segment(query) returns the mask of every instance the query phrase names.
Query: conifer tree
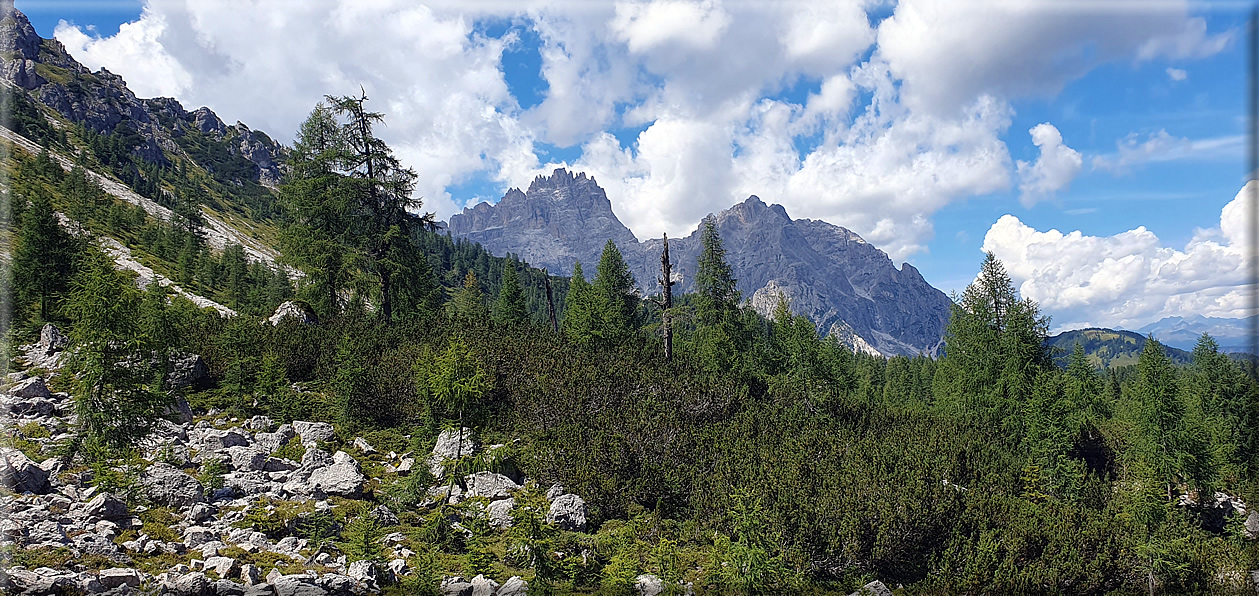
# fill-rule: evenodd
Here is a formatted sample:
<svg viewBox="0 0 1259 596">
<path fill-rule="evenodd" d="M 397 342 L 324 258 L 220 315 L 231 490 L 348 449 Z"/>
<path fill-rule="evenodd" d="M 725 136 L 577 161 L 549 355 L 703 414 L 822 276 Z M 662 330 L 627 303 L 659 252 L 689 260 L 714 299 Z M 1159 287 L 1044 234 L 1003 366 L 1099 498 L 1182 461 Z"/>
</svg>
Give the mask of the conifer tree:
<svg viewBox="0 0 1259 596">
<path fill-rule="evenodd" d="M 608 240 L 603 250 L 592 287 L 602 303 L 601 306 L 606 309 L 603 335 L 611 341 L 623 340 L 634 332 L 636 313 L 640 300 L 635 287 L 635 281 L 617 246 L 612 240 Z"/>
<path fill-rule="evenodd" d="M 586 279 L 580 262 L 575 262 L 565 303 L 564 316 L 560 329 L 569 339 L 578 343 L 588 345 L 594 325 L 592 307 L 592 289 Z"/>
<path fill-rule="evenodd" d="M 468 270 L 461 288 L 456 291 L 448 307 L 452 317 L 468 323 L 479 324 L 487 322 L 489 314 L 485 304 L 484 296 L 476 276 L 472 270 Z"/>
<path fill-rule="evenodd" d="M 58 225 L 49 198 L 42 193 L 35 193 L 29 208 L 23 211 L 21 219 L 21 230 L 13 257 L 15 286 L 20 304 L 35 306 L 39 321 L 48 321 L 54 315 L 63 294 L 67 289 L 72 267 L 73 239 Z"/>
<path fill-rule="evenodd" d="M 498 322 L 514 325 L 520 325 L 527 322 L 528 316 L 523 292 L 519 283 L 519 279 L 513 261 L 507 260 L 504 265 L 504 269 L 498 298 L 495 307 L 495 317 Z"/>
<path fill-rule="evenodd" d="M 703 222 L 701 236 L 701 252 L 698 258 L 695 279 L 695 327 L 688 343 L 690 351 L 698 357 L 701 363 L 712 370 L 728 370 L 738 358 L 738 353 L 747 345 L 739 324 L 738 305 L 741 298 L 731 266 L 725 261 L 725 251 L 713 217 L 709 216 Z"/>
<path fill-rule="evenodd" d="M 151 342 L 141 331 L 136 315 L 140 310 L 140 295 L 129 278 L 114 269 L 108 258 L 98 250 L 90 250 L 65 308 L 75 323 L 70 336 L 75 347 L 69 366 L 75 386 L 75 409 L 78 419 L 79 441 L 88 448 L 89 456 L 106 455 L 114 450 L 131 446 L 149 432 L 170 400 L 160 389 L 163 370 L 152 367 Z"/>
</svg>

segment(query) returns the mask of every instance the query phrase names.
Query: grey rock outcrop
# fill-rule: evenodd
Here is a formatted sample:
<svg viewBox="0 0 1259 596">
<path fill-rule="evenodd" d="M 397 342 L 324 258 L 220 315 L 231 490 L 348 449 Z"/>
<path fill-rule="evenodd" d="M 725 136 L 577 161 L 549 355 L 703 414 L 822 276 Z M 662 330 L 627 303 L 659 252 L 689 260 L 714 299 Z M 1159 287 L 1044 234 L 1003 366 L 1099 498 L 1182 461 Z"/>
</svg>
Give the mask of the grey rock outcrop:
<svg viewBox="0 0 1259 596">
<path fill-rule="evenodd" d="M 306 304 L 293 301 L 285 301 L 278 306 L 271 317 L 266 320 L 273 326 L 277 326 L 287 319 L 294 321 L 298 324 L 303 325 L 313 325 L 318 323 L 318 319 L 312 309 Z"/>
<path fill-rule="evenodd" d="M 771 314 L 780 293 L 788 299 L 794 312 L 809 316 L 821 334 L 833 334 L 853 348 L 888 355 L 937 354 L 951 307 L 947 295 L 929 285 L 913 267 L 905 263 L 898 269 L 886 254 L 847 229 L 817 220 L 792 220 L 780 205 L 767 205 L 755 196 L 713 215 L 741 294 L 762 314 Z M 478 242 L 496 255 L 517 254 L 524 260 L 558 275 L 571 275 L 574 262 L 581 261 L 592 272 L 608 239 L 615 241 L 643 292 L 657 293 L 662 239 L 639 241 L 615 216 L 604 191 L 590 178 L 558 168 L 550 177 L 538 176 L 525 192 L 513 188 L 494 206 L 484 202 L 451 217 L 449 227 L 452 235 Z M 701 234 L 699 230 L 684 238 L 669 239 L 676 278 L 675 293 L 692 291 Z"/>
<path fill-rule="evenodd" d="M 320 442 L 328 441 L 335 437 L 335 429 L 331 424 L 320 422 L 293 421 L 292 427 L 303 443 Z"/>
<path fill-rule="evenodd" d="M 177 353 L 170 357 L 171 368 L 166 379 L 166 385 L 173 389 L 204 386 L 210 379 L 209 367 L 199 354 Z"/>
<path fill-rule="evenodd" d="M 0 450 L 0 485 L 10 488 L 16 492 L 30 492 L 36 494 L 44 494 L 49 488 L 49 472 L 33 461 L 20 451 L 15 449 L 4 448 Z"/>
<path fill-rule="evenodd" d="M 884 584 L 881 581 L 875 580 L 864 585 L 862 588 L 848 596 L 892 596 L 893 592 Z"/>
<path fill-rule="evenodd" d="M 444 476 L 445 472 L 443 461 L 468 456 L 475 454 L 475 443 L 472 438 L 471 429 L 464 427 L 462 431 L 462 440 L 460 440 L 460 432 L 456 430 L 446 430 L 440 433 L 428 461 L 433 476 L 440 478 Z"/>
<path fill-rule="evenodd" d="M 552 501 L 547 516 L 548 523 L 553 523 L 566 530 L 575 531 L 585 531 L 587 522 L 586 515 L 586 507 L 584 501 L 580 496 L 573 494 L 564 494 Z"/>
<path fill-rule="evenodd" d="M 148 467 L 142 479 L 142 484 L 149 499 L 159 504 L 176 508 L 182 508 L 197 503 L 205 502 L 204 488 L 199 481 L 175 467 L 165 463 L 159 462 Z"/>
</svg>

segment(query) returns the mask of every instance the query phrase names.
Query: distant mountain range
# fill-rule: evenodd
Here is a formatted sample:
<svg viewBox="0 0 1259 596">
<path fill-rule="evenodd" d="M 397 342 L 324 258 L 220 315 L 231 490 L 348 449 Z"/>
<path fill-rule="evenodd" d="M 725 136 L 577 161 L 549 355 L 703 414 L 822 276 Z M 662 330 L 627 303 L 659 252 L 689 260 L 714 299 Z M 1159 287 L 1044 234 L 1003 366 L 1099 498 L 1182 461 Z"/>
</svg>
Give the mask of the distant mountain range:
<svg viewBox="0 0 1259 596">
<path fill-rule="evenodd" d="M 1174 316 L 1165 318 L 1140 328 L 1135 331 L 1144 335 L 1152 334 L 1163 344 L 1187 350 L 1192 350 L 1203 333 L 1208 333 L 1215 339 L 1223 352 L 1249 352 L 1253 351 L 1252 336 L 1256 317 L 1238 319 L 1205 317 L 1200 315 L 1194 315 L 1189 317 Z"/>
<path fill-rule="evenodd" d="M 742 202 L 713 215 L 742 295 L 761 313 L 771 314 L 780 293 L 788 298 L 794 311 L 811 317 L 822 334 L 833 334 L 854 348 L 885 355 L 938 354 L 951 303 L 944 293 L 929 285 L 909 263 L 898 269 L 886 254 L 847 229 L 817 220 L 792 220 L 781 205 L 768 205 L 754 195 Z M 658 293 L 662 239 L 639 240 L 615 215 L 605 192 L 592 178 L 560 168 L 548 176 L 538 176 L 526 191 L 511 188 L 497 204 L 481 203 L 451 217 L 448 227 L 453 236 L 476 241 L 498 256 L 511 253 L 554 274 L 571 275 L 574 262 L 581 261 L 588 277 L 592 275 L 607 239 L 615 241 L 643 293 Z M 673 291 L 691 291 L 700 244 L 699 230 L 684 238 L 670 238 L 670 252 L 678 282 Z"/>
<path fill-rule="evenodd" d="M 1090 362 L 1097 368 L 1114 368 L 1136 364 L 1141 353 L 1144 349 L 1147 336 L 1133 331 L 1098 328 L 1067 331 L 1050 337 L 1045 342 L 1051 348 L 1055 362 L 1060 366 L 1065 367 L 1076 343 L 1080 343 Z M 1188 364 L 1192 362 L 1192 356 L 1190 352 L 1164 344 L 1165 351 L 1172 362 L 1176 364 Z"/>
</svg>

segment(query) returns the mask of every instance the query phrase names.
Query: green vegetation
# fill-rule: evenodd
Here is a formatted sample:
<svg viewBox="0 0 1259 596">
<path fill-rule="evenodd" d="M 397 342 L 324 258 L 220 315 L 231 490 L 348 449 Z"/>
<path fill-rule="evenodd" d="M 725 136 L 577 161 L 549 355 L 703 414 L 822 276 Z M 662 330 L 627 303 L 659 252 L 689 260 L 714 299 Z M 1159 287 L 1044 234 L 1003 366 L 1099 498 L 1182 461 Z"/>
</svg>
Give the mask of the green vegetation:
<svg viewBox="0 0 1259 596">
<path fill-rule="evenodd" d="M 304 555 L 333 548 L 355 559 L 380 559 L 379 537 L 398 530 L 414 573 L 397 593 L 430 592 L 442 574 L 485 572 L 500 581 L 518 574 L 543 593 L 625 593 L 639 573 L 652 573 L 707 593 L 848 593 L 874 578 L 922 593 L 1206 593 L 1228 591 L 1228 577 L 1259 566 L 1259 547 L 1230 522 L 1215 528 L 1200 508 L 1180 504 L 1222 491 L 1259 506 L 1259 382 L 1204 336 L 1187 366 L 1174 363 L 1156 341 L 1145 340 L 1133 367 L 1099 376 L 1083 345 L 1058 367 L 1044 342 L 1048 321 L 1032 301 L 1019 299 L 1000 262 L 990 254 L 952 312 L 943 358 L 882 358 L 854 353 L 781 303 L 770 320 L 743 307 L 714 225 L 705 224 L 696 293 L 675 302 L 677 342 L 669 360 L 614 243 L 606 246 L 592 282 L 578 268 L 570 284 L 556 280 L 561 332 L 549 327 L 540 271 L 427 230 L 423 220 L 406 214 L 410 176 L 363 126 L 378 120 L 353 98 L 314 111 L 298 135 L 291 176 L 280 193 L 287 255 L 308 274 L 296 289 L 261 265 L 256 276 L 237 249 L 213 253 L 198 239 L 194 208 L 173 224 L 149 221 L 85 188 L 72 191 L 33 156 L 15 158 L 14 217 L 2 221 L 18 247 L 61 243 L 43 200 L 59 211 L 80 204 L 87 228 L 132 242 L 191 288 L 248 308 L 237 318 L 221 318 L 154 290 L 141 292 L 90 243 L 66 243 L 64 286 L 46 286 L 31 267 L 17 268 L 14 337 L 25 342 L 44 319 L 62 323 L 78 346 L 73 374 L 82 455 L 100 462 L 101 478 L 125 489 L 129 476 L 108 477 L 167 404 L 160 354 L 175 350 L 203 355 L 214 382 L 189 400 L 224 410 L 216 420 L 255 415 L 336 422 L 339 438 L 370 436 L 378 449 L 412 452 L 420 469 L 406 477 L 382 470 L 362 501 L 334 500 L 331 510 L 259 500 L 247 509 L 242 527 L 312 540 Z M 450 469 L 515 469 L 533 481 L 517 494 L 511 529 L 494 530 L 478 515 L 482 499 L 453 504 L 428 498 L 428 488 L 459 481 L 460 473 L 432 479 L 423 460 L 440 429 L 449 425 L 510 445 L 500 455 L 452 462 Z M 588 504 L 588 532 L 569 532 L 546 522 L 545 488 L 556 482 Z M 315 307 L 320 323 L 265 325 L 260 318 L 286 296 L 285 288 Z M 146 534 L 170 541 L 175 513 L 154 507 L 140 513 Z M 369 512 L 380 502 L 396 507 L 400 525 L 387 528 Z M 301 563 L 241 554 L 267 568 L 299 568 Z M 290 442 L 276 453 L 298 460 L 303 449 Z"/>
</svg>

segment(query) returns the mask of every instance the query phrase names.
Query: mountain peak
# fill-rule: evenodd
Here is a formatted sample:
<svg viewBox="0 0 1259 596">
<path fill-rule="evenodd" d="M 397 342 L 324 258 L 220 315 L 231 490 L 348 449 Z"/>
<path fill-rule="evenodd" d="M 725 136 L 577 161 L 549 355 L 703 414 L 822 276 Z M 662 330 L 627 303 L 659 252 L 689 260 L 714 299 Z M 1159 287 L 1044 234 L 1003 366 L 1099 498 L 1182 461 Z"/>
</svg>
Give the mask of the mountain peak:
<svg viewBox="0 0 1259 596">
<path fill-rule="evenodd" d="M 822 333 L 835 334 L 850 345 L 888 355 L 897 354 L 937 353 L 951 304 L 948 297 L 925 282 L 911 266 L 898 271 L 885 253 L 846 229 L 821 221 L 791 219 L 783 205 L 767 204 L 755 194 L 713 215 L 741 293 L 755 305 L 775 305 L 778 290 L 789 298 L 793 311 L 809 316 Z M 618 246 L 640 289 L 650 294 L 657 291 L 662 239 L 640 241 L 617 219 L 603 189 L 584 174 L 558 167 L 550 176 L 537 176 L 526 192 L 511 188 L 497 204 L 482 203 L 450 218 L 451 235 L 480 243 L 495 255 L 512 253 L 555 274 L 569 275 L 575 262 L 596 263 L 609 238 Z M 674 292 L 693 291 L 696 264 L 702 245 L 700 229 L 685 237 L 668 239 L 678 285 Z"/>
</svg>

